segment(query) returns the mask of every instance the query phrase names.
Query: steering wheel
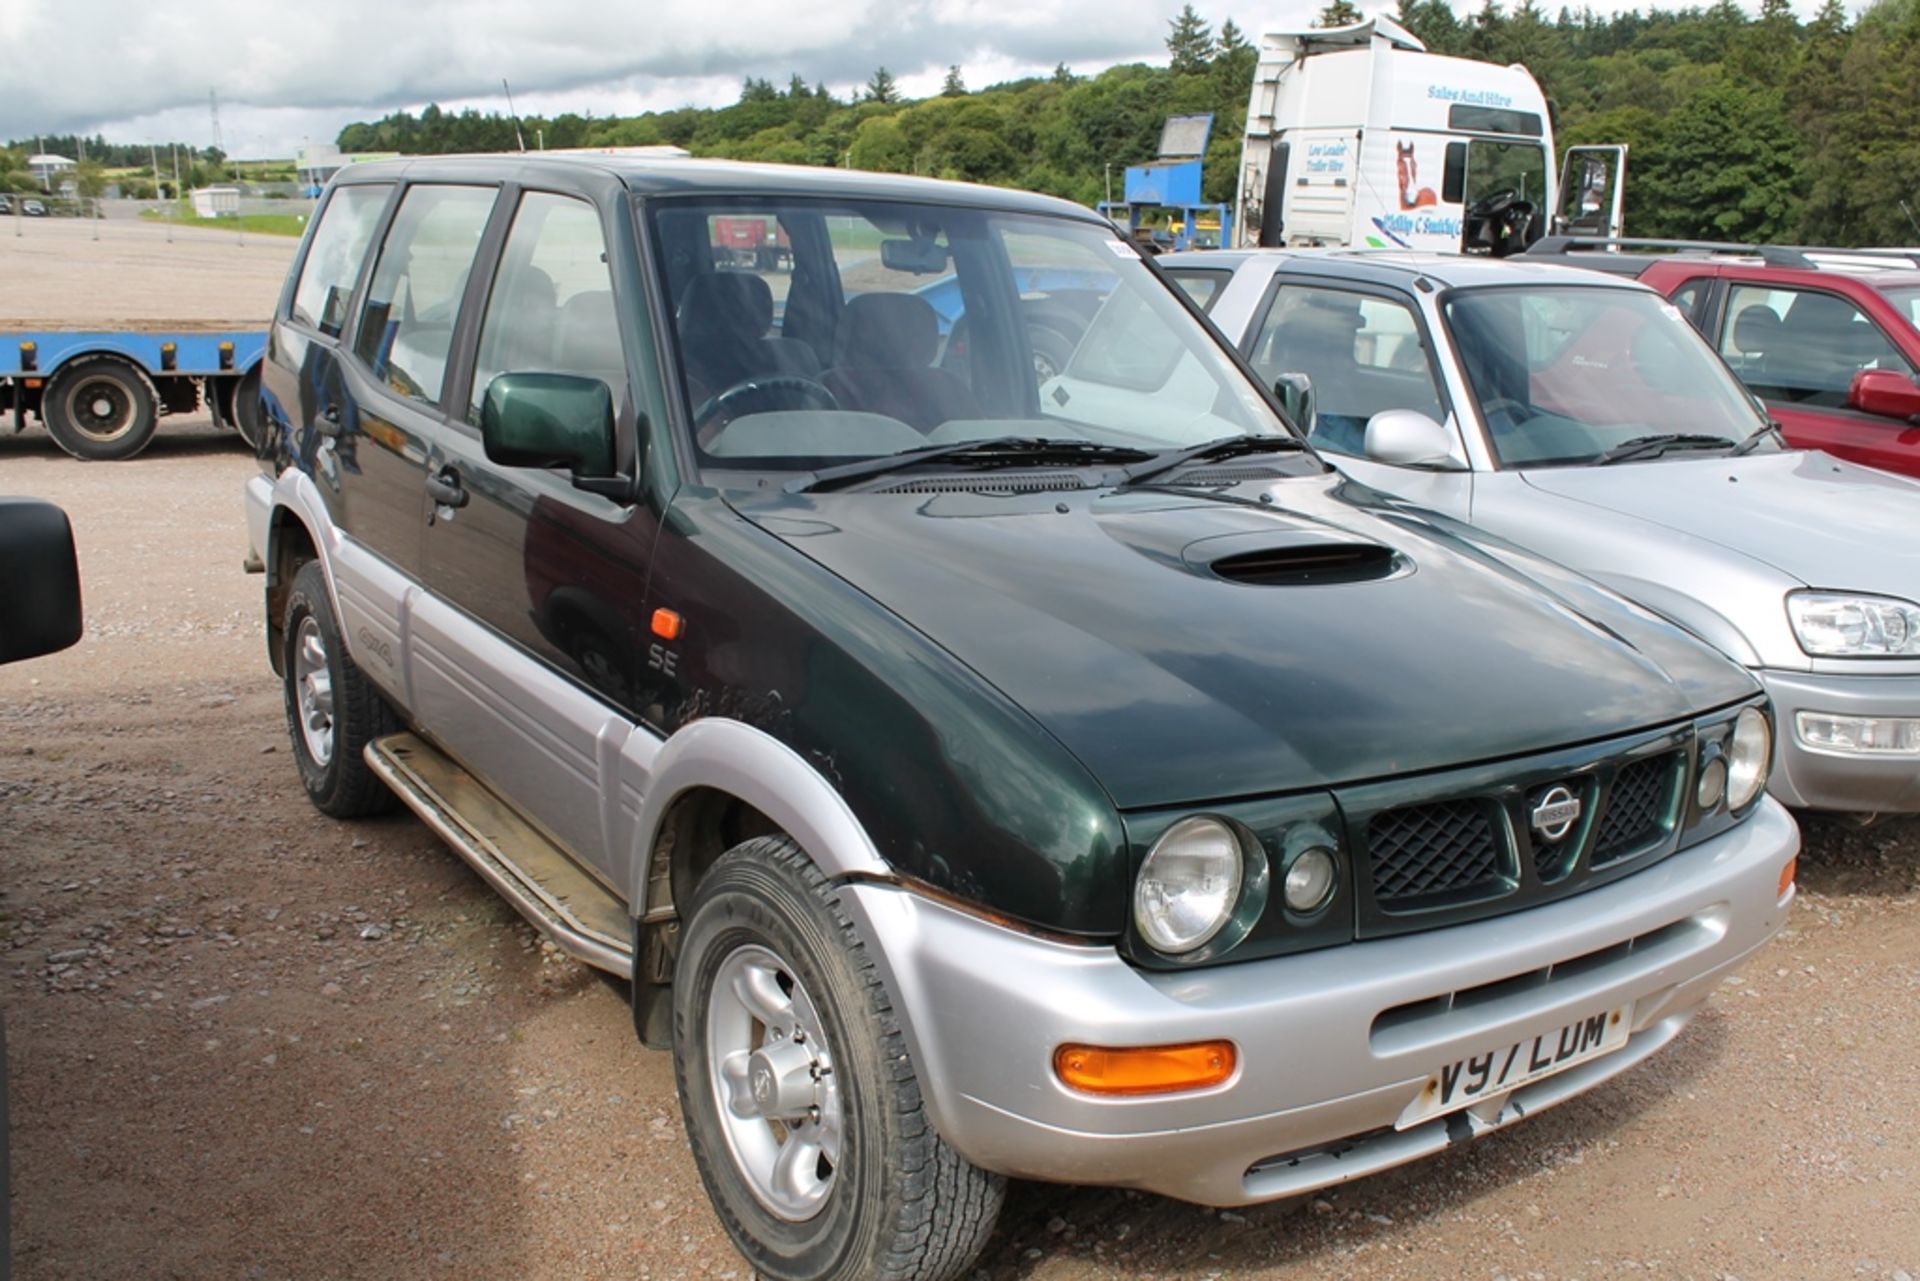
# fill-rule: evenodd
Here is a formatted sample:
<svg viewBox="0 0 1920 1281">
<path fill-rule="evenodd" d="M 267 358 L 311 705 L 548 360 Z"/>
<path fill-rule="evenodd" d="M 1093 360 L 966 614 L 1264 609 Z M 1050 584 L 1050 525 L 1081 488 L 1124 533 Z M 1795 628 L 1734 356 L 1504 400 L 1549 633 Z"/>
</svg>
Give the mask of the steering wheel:
<svg viewBox="0 0 1920 1281">
<path fill-rule="evenodd" d="M 749 396 L 783 392 L 798 393 L 813 400 L 813 409 L 839 409 L 839 403 L 831 391 L 818 381 L 800 374 L 773 374 L 753 376 L 736 383 L 707 399 L 693 411 L 693 424 L 696 430 L 718 416 L 728 405 Z"/>
<path fill-rule="evenodd" d="M 1518 189 L 1508 188 L 1490 194 L 1475 202 L 1466 212 L 1467 217 L 1486 219 L 1494 218 L 1506 212 L 1519 198 Z"/>
</svg>

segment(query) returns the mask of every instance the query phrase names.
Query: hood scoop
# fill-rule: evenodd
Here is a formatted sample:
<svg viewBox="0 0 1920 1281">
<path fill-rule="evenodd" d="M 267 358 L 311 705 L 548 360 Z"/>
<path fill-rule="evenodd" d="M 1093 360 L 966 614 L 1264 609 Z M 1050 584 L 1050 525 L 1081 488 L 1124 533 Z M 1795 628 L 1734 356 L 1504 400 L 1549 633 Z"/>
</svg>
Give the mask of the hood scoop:
<svg viewBox="0 0 1920 1281">
<path fill-rule="evenodd" d="M 1256 586 L 1312 586 L 1346 584 L 1389 578 L 1411 567 L 1390 546 L 1304 531 L 1292 536 L 1231 536 L 1202 540 L 1185 548 L 1182 559 L 1227 581 Z"/>
</svg>

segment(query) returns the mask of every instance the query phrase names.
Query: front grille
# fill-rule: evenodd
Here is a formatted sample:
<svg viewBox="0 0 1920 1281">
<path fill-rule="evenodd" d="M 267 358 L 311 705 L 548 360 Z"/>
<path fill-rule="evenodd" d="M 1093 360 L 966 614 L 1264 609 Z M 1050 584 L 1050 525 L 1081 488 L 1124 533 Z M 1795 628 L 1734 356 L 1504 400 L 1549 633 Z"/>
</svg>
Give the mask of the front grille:
<svg viewBox="0 0 1920 1281">
<path fill-rule="evenodd" d="M 1336 790 L 1360 875 L 1356 925 L 1360 937 L 1377 937 L 1489 917 L 1575 894 L 1592 884 L 1616 879 L 1675 849 L 1690 767 L 1688 730 L 1665 731 L 1410 781 L 1385 780 Z M 1569 801 L 1578 801 L 1578 810 L 1557 840 L 1547 834 L 1568 817 Z"/>
<path fill-rule="evenodd" d="M 1396 808 L 1377 815 L 1368 827 L 1368 843 L 1376 900 L 1387 910 L 1411 908 L 1442 897 L 1453 898 L 1496 887 L 1501 878 L 1503 851 L 1490 806 L 1475 799 Z"/>
<path fill-rule="evenodd" d="M 1678 752 L 1640 759 L 1619 769 L 1595 838 L 1591 864 L 1599 868 L 1628 856 L 1664 833 L 1681 762 Z"/>
</svg>

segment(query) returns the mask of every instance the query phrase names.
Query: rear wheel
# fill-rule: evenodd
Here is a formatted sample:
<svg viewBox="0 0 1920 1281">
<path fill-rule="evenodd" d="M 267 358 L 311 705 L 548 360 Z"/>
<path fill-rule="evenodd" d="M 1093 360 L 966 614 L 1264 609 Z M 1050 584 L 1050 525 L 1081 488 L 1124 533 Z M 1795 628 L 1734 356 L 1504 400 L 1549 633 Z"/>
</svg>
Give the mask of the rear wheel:
<svg viewBox="0 0 1920 1281">
<path fill-rule="evenodd" d="M 157 426 L 157 408 L 147 382 L 121 361 L 102 358 L 81 359 L 60 369 L 43 393 L 42 418 L 55 441 L 72 456 L 85 460 L 107 461 L 131 458 L 148 444 Z"/>
<path fill-rule="evenodd" d="M 696 890 L 673 980 L 675 1065 L 683 1116 L 706 1189 L 730 1237 L 758 1274 L 774 1281 L 945 1281 L 964 1272 L 985 1244 L 1004 1196 L 1004 1180 L 974 1166 L 945 1144 L 925 1115 L 915 1069 L 873 961 L 839 905 L 837 892 L 792 839 L 774 835 L 746 842 L 721 857 Z"/>
<path fill-rule="evenodd" d="M 397 799 L 363 759 L 366 744 L 400 727 L 387 702 L 345 651 L 320 563 L 309 560 L 296 573 L 283 617 L 285 705 L 294 756 L 310 800 L 320 811 L 336 818 L 354 818 L 392 810 Z"/>
</svg>

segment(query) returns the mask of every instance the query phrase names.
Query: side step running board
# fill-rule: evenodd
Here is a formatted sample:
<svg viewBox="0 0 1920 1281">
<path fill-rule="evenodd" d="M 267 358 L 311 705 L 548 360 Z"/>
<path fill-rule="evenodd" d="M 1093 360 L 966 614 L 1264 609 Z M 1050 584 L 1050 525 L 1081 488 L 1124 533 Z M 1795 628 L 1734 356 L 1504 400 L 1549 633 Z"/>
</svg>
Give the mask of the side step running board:
<svg viewBox="0 0 1920 1281">
<path fill-rule="evenodd" d="M 435 832 L 561 950 L 586 963 L 625 978 L 632 977 L 631 921 L 625 903 L 464 769 L 415 735 L 403 733 L 380 738 L 365 747 L 367 765 Z"/>
</svg>

